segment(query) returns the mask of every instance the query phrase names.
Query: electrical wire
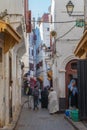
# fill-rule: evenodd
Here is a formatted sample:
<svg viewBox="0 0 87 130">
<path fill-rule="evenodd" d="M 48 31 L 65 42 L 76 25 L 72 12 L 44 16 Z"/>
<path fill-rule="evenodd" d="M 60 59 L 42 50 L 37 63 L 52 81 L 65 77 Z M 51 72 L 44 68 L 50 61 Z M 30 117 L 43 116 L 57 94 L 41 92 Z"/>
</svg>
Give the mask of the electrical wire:
<svg viewBox="0 0 87 130">
<path fill-rule="evenodd" d="M 56 41 L 62 38 L 72 31 L 75 27 L 77 25 L 75 25 L 69 29 L 66 33 L 54 40 Z M 39 57 L 32 59 L 34 60 L 40 57 L 42 58 L 44 56 L 37 56 Z M 28 57 L 28 55 L 25 55 L 25 57 Z M 29 59 L 31 60 L 30 56 Z M 46 58 L 45 55 L 44 57 Z"/>
<path fill-rule="evenodd" d="M 60 39 L 61 38 L 62 38 L 74 29 L 76 25 L 73 26 L 73 27 L 69 29 L 66 33 L 54 40 L 56 41 Z"/>
<path fill-rule="evenodd" d="M 29 22 L 35 22 L 39 23 L 37 22 L 46 23 L 67 23 L 76 22 L 76 20 L 69 21 L 65 21 L 55 22 L 43 21 L 39 21 L 29 20 Z"/>
</svg>

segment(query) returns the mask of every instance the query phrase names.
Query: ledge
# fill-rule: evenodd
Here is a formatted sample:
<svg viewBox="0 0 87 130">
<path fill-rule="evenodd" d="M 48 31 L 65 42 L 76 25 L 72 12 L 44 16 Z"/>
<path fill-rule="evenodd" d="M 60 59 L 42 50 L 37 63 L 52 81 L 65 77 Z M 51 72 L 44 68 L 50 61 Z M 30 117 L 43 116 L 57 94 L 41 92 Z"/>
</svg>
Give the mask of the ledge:
<svg viewBox="0 0 87 130">
<path fill-rule="evenodd" d="M 72 121 L 69 117 L 65 116 L 63 117 L 73 126 L 75 130 L 87 130 L 87 126 L 86 128 L 85 125 L 80 121 L 76 122 Z"/>
</svg>

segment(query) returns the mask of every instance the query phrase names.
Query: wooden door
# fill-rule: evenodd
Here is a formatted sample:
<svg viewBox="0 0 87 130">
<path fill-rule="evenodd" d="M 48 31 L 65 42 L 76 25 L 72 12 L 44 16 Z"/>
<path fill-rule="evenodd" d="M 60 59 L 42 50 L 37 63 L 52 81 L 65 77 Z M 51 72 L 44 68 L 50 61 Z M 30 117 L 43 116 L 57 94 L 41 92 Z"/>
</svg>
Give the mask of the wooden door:
<svg viewBox="0 0 87 130">
<path fill-rule="evenodd" d="M 69 101 L 68 97 L 69 99 L 68 94 L 68 86 L 71 80 L 71 79 L 75 79 L 77 82 L 77 60 L 73 60 L 69 62 L 68 61 L 68 65 L 67 63 L 65 70 L 66 69 L 65 79 L 66 89 L 66 108 L 70 107 L 69 106 Z"/>
<path fill-rule="evenodd" d="M 79 106 L 78 104 L 79 108 L 79 114 L 80 120 L 87 120 L 87 59 L 83 59 L 85 60 L 79 60 L 78 63 L 78 83 L 79 97 Z"/>
</svg>

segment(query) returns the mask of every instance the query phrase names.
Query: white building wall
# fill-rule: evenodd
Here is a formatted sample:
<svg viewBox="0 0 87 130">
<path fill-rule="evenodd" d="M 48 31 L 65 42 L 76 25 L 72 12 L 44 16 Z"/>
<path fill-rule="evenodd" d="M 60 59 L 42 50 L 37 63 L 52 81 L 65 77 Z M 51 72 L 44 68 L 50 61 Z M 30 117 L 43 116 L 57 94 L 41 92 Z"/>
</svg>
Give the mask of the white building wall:
<svg viewBox="0 0 87 130">
<path fill-rule="evenodd" d="M 66 0 L 67 1 L 63 0 L 60 1 L 56 0 L 52 0 L 51 12 L 53 20 L 52 18 L 52 20 L 56 22 L 61 22 L 68 21 L 65 23 L 54 23 L 51 25 L 51 29 L 56 31 L 57 32 L 56 43 L 56 54 L 54 59 L 53 72 L 53 86 L 57 92 L 59 98 L 64 98 L 65 96 L 65 68 L 67 63 L 72 60 L 77 58 L 74 55 L 74 50 L 78 42 L 82 35 L 84 27 L 83 28 L 79 28 L 75 26 L 76 22 L 67 22 L 70 21 L 74 21 L 78 18 L 84 18 L 82 17 L 75 17 L 77 16 L 71 17 L 69 16 L 66 11 L 66 4 L 70 1 Z M 74 5 L 74 12 L 77 12 L 72 14 L 74 15 L 79 14 L 79 10 L 82 15 L 84 13 L 84 9 L 83 0 L 80 1 L 80 5 L 78 0 L 75 1 L 73 0 L 72 1 Z"/>
<path fill-rule="evenodd" d="M 17 83 L 17 78 L 16 80 L 17 76 L 16 74 L 17 74 L 16 68 L 17 70 L 16 61 L 16 54 L 13 50 L 12 52 L 12 79 L 13 83 L 12 88 L 12 105 L 13 117 L 14 120 L 15 116 L 16 113 L 14 112 L 17 111 L 17 95 L 18 97 L 17 92 L 17 86 L 18 88 Z"/>
<path fill-rule="evenodd" d="M 30 63 L 34 64 L 35 62 L 35 51 L 34 50 L 35 46 L 33 42 L 33 36 L 34 38 L 33 30 L 29 35 L 29 63 Z M 34 71 L 32 70 L 30 70 L 30 77 L 33 77 L 34 75 Z M 32 51 L 33 51 L 34 55 L 32 55 Z M 35 68 L 35 67 L 34 66 L 34 68 Z"/>
<path fill-rule="evenodd" d="M 4 110 L 5 101 L 5 97 L 4 86 L 4 73 L 3 69 L 4 67 L 4 63 L 3 62 L 1 63 L 0 61 L 0 109 L 1 107 L 0 114 L 0 125 L 2 126 L 4 122 L 5 115 L 4 114 L 5 110 L 4 112 L 5 108 Z M 1 60 L 4 60 L 4 56 L 3 59 Z"/>
<path fill-rule="evenodd" d="M 12 60 L 12 78 L 13 82 L 12 91 L 12 105 L 13 117 L 13 121 L 15 118 L 16 113 L 17 115 L 20 113 L 17 113 L 18 109 L 17 109 L 18 107 L 21 103 L 21 77 L 18 77 L 17 74 L 18 72 L 20 75 L 20 67 L 22 66 L 20 66 L 17 68 L 16 69 L 18 62 L 19 64 L 19 61 L 21 57 L 21 55 L 19 55 L 19 57 L 17 61 L 17 63 L 16 65 L 17 51 L 18 49 L 23 47 L 23 51 L 21 53 L 23 56 L 25 49 L 25 40 L 24 40 L 22 44 L 21 43 L 15 46 L 14 48 L 4 55 L 3 67 L 2 71 L 3 74 L 0 73 L 1 76 L 2 74 L 1 79 L 3 76 L 2 84 L 0 90 L 0 94 L 1 92 L 0 97 L 1 95 L 0 100 L 0 110 L 1 108 L 0 115 L 0 123 L 1 123 L 0 125 L 8 125 L 9 123 L 9 96 L 10 92 L 9 87 L 10 89 L 9 82 L 9 54 L 11 54 Z M 4 19 L 12 25 L 15 30 L 17 29 L 17 27 L 21 26 L 22 29 L 23 29 L 22 26 L 25 26 L 25 24 L 23 24 L 22 18 L 24 15 L 24 11 L 23 13 L 24 9 L 24 0 L 17 1 L 19 0 L 13 1 L 9 0 L 5 1 L 1 0 L 0 3 L 0 13 L 4 11 L 6 8 L 7 10 L 7 14 L 8 14 Z M 23 35 L 21 36 L 25 39 L 27 38 L 25 37 L 27 36 Z M 24 33 L 22 32 L 21 32 L 21 34 Z M 25 30 L 21 30 L 22 31 L 24 31 Z M 18 70 L 18 71 L 15 70 L 19 69 Z M 19 81 L 19 83 L 16 82 Z"/>
<path fill-rule="evenodd" d="M 9 15 L 10 14 L 19 14 L 23 13 L 23 3 L 24 5 L 23 1 L 25 0 L 19 0 L 21 1 L 15 0 L 16 1 L 6 0 L 7 1 L 0 0 L 0 5 L 3 5 L 1 6 L 0 7 L 0 12 L 3 12 L 6 8 Z"/>
<path fill-rule="evenodd" d="M 50 47 L 50 31 L 47 30 L 48 27 L 50 29 L 49 23 L 41 23 L 40 27 L 40 31 L 42 43 L 42 45 L 44 44 L 47 46 L 45 47 Z M 43 66 L 42 70 L 43 80 L 44 78 L 43 83 L 44 88 L 45 86 L 49 86 L 49 83 L 47 75 L 47 69 L 48 69 L 45 61 L 46 57 L 47 54 L 43 51 L 45 50 L 42 50 L 43 56 Z"/>
<path fill-rule="evenodd" d="M 40 28 L 41 37 L 42 43 L 46 45 L 46 46 L 50 46 L 50 31 L 47 31 L 47 28 L 51 28 L 50 27 L 49 23 L 41 23 Z"/>
<path fill-rule="evenodd" d="M 26 53 L 23 55 L 22 60 L 23 61 L 25 66 L 24 67 L 24 73 L 27 73 L 29 70 L 29 34 L 27 34 L 26 41 L 25 40 L 26 44 Z"/>
<path fill-rule="evenodd" d="M 5 124 L 6 126 L 9 122 L 9 53 L 7 53 L 4 58 L 5 58 L 4 66 L 5 68 L 4 67 L 5 71 L 5 87 L 4 85 L 5 89 L 5 105 L 6 103 L 5 112 L 6 110 L 5 115 L 6 113 L 5 118 Z M 5 67 L 5 65 L 6 65 L 6 66 Z"/>
<path fill-rule="evenodd" d="M 57 46 L 57 51 L 56 55 L 58 55 L 58 57 L 56 57 L 57 63 L 56 69 L 55 67 L 54 70 L 55 68 L 58 72 L 58 75 L 55 76 L 59 78 L 59 85 L 56 86 L 59 86 L 59 91 L 61 91 L 60 96 L 63 95 L 61 96 L 65 97 L 65 77 L 64 79 L 65 72 L 65 68 L 68 62 L 74 59 L 78 59 L 74 56 L 74 50 L 76 46 L 76 43 L 78 43 L 78 41 L 60 41 L 57 43 L 55 44 L 59 44 Z M 64 67 L 63 68 L 64 62 L 67 58 L 67 61 Z"/>
</svg>

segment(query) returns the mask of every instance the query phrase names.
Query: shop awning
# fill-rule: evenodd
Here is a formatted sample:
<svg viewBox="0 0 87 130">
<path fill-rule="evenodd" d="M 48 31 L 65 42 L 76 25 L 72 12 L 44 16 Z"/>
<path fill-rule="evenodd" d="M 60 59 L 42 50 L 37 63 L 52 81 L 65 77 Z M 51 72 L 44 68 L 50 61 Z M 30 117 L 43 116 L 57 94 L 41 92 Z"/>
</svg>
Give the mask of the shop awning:
<svg viewBox="0 0 87 130">
<path fill-rule="evenodd" d="M 39 76 L 37 79 L 41 81 L 42 83 L 43 81 L 43 76 Z"/>
<path fill-rule="evenodd" d="M 48 77 L 52 78 L 52 70 L 51 70 L 47 72 Z"/>
<path fill-rule="evenodd" d="M 86 53 L 84 52 L 87 52 L 87 31 L 86 29 L 81 39 L 76 48 L 74 52 L 75 56 L 81 57 L 82 56 Z"/>
<path fill-rule="evenodd" d="M 21 38 L 21 36 L 10 26 L 11 25 L 1 20 L 0 21 L 0 33 L 4 33 L 4 53 L 5 53 L 16 44 L 20 42 Z"/>
</svg>

